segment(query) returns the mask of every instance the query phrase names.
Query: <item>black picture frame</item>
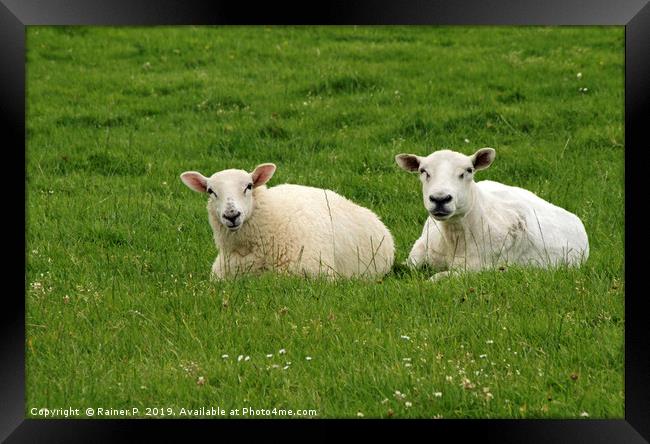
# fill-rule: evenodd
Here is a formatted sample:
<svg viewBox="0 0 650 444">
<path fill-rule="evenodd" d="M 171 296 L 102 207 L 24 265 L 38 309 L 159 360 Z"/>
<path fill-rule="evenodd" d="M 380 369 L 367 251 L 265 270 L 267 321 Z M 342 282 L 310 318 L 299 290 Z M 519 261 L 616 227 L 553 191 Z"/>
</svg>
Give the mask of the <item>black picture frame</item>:
<svg viewBox="0 0 650 444">
<path fill-rule="evenodd" d="M 4 285 L 0 348 L 0 438 L 9 442 L 94 442 L 131 441 L 136 433 L 146 433 L 149 438 L 157 436 L 170 440 L 187 437 L 187 431 L 211 432 L 217 440 L 225 430 L 237 428 L 242 437 L 253 431 L 271 438 L 280 438 L 288 426 L 294 433 L 308 426 L 329 431 L 341 425 L 359 425 L 368 431 L 384 434 L 394 432 L 408 438 L 419 432 L 426 438 L 460 441 L 473 437 L 484 442 L 541 442 L 638 443 L 650 441 L 650 353 L 641 272 L 644 266 L 642 253 L 646 247 L 641 227 L 643 220 L 641 203 L 646 201 L 643 171 L 650 149 L 647 133 L 650 103 L 650 4 L 645 0 L 599 0 L 588 3 L 580 0 L 513 0 L 494 2 L 480 0 L 372 2 L 366 0 L 294 5 L 270 2 L 263 4 L 169 0 L 126 1 L 122 0 L 0 0 L 0 105 L 5 154 L 11 157 L 2 176 L 6 213 L 5 222 L 26 223 L 25 140 L 25 26 L 31 25 L 278 24 L 387 24 L 474 25 L 625 25 L 625 251 L 625 418 L 618 420 L 463 420 L 381 421 L 301 420 L 297 421 L 267 420 L 198 421 L 182 420 L 45 420 L 25 419 L 25 295 L 24 263 L 14 258 L 26 256 L 25 236 L 5 235 L 5 274 L 11 283 L 22 281 L 16 288 Z"/>
</svg>

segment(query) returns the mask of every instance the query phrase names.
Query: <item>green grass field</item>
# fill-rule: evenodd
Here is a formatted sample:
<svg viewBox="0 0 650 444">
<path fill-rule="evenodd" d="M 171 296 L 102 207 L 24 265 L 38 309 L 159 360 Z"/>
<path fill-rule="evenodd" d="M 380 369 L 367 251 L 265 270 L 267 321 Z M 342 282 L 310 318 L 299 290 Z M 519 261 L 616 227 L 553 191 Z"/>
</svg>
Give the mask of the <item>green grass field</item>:
<svg viewBox="0 0 650 444">
<path fill-rule="evenodd" d="M 474 418 L 622 418 L 624 414 L 624 134 L 624 29 L 620 27 L 319 27 L 203 27 L 109 28 L 29 27 L 27 34 L 27 151 L 26 416 L 35 417 L 30 408 L 138 408 L 141 416 L 148 409 L 219 407 L 229 409 L 315 409 L 315 417 Z M 209 174 L 230 167 L 249 169 L 262 162 L 276 162 L 278 169 L 270 184 L 295 183 L 331 189 L 375 211 L 393 233 L 397 249 L 395 270 L 378 282 L 306 280 L 270 274 L 211 284 L 208 272 L 216 255 L 205 207 L 206 199 L 184 187 L 178 176 L 187 169 Z M 488 271 L 431 283 L 429 271 L 408 271 L 402 265 L 426 218 L 418 179 L 398 169 L 393 156 L 404 151 L 423 155 L 445 147 L 469 154 L 485 145 L 497 149 L 496 163 L 477 177 L 524 187 L 582 217 L 590 238 L 591 256 L 582 269 Z"/>
</svg>

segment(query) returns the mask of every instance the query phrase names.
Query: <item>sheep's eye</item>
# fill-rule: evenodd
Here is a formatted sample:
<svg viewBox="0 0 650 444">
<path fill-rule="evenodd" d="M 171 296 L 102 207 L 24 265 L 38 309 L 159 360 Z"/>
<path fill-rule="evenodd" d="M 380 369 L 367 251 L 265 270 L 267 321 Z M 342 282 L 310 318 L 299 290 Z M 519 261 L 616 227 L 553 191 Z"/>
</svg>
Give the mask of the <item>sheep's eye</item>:
<svg viewBox="0 0 650 444">
<path fill-rule="evenodd" d="M 425 174 L 427 179 L 431 176 L 429 174 L 426 170 L 422 169 L 420 171 L 421 174 Z"/>
<path fill-rule="evenodd" d="M 460 177 L 461 179 L 465 177 L 465 173 L 466 172 L 470 174 L 473 172 L 473 168 L 469 167 L 470 168 L 466 168 L 466 171 L 459 175 L 459 179 Z"/>
<path fill-rule="evenodd" d="M 210 188 L 207 189 L 208 194 L 210 194 L 214 196 L 216 199 L 216 193 L 214 193 L 214 191 Z"/>
<path fill-rule="evenodd" d="M 249 183 L 246 188 L 245 190 L 250 190 L 252 189 L 252 185 L 254 184 L 250 183 Z"/>
</svg>

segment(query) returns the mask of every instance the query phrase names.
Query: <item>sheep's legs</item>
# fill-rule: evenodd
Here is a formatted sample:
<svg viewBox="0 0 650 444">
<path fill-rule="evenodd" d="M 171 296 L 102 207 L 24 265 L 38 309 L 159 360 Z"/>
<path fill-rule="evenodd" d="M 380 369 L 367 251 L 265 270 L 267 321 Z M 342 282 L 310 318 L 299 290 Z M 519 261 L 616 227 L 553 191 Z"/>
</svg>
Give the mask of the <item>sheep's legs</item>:
<svg viewBox="0 0 650 444">
<path fill-rule="evenodd" d="M 221 255 L 218 255 L 215 260 L 212 266 L 211 273 L 211 280 L 215 281 L 220 280 L 225 278 L 224 261 L 221 257 Z"/>
<path fill-rule="evenodd" d="M 439 281 L 439 280 L 451 277 L 458 277 L 464 273 L 471 272 L 478 272 L 486 268 L 477 263 L 473 263 L 469 264 L 465 264 L 464 266 L 456 266 L 445 271 L 442 271 L 434 274 L 429 280 L 433 282 Z"/>
<path fill-rule="evenodd" d="M 421 236 L 415 243 L 405 263 L 410 268 L 418 268 L 426 264 L 435 269 L 442 270 L 446 269 L 448 264 L 444 255 L 435 250 L 434 246 L 430 244 L 428 246 L 425 238 Z"/>
<path fill-rule="evenodd" d="M 419 238 L 414 245 L 405 263 L 408 267 L 413 268 L 417 268 L 423 265 L 425 261 L 426 255 L 426 249 L 423 241 L 422 243 Z"/>
<path fill-rule="evenodd" d="M 458 276 L 461 274 L 458 270 L 453 269 L 451 270 L 443 271 L 436 273 L 431 277 L 430 276 L 429 281 L 434 282 L 436 282 L 446 278 Z"/>
<path fill-rule="evenodd" d="M 252 272 L 259 269 L 255 263 L 245 258 L 233 255 L 230 255 L 226 257 L 220 253 L 213 263 L 211 276 L 212 280 L 218 280 L 222 279 Z"/>
</svg>

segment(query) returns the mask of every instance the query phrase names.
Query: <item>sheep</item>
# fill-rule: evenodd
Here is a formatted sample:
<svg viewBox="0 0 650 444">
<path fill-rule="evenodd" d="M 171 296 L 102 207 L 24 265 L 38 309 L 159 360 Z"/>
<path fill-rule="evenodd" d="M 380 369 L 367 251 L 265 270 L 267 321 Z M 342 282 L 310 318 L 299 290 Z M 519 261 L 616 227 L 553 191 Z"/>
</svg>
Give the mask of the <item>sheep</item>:
<svg viewBox="0 0 650 444">
<path fill-rule="evenodd" d="M 577 216 L 544 200 L 527 190 L 488 180 L 474 182 L 475 172 L 488 168 L 495 159 L 496 151 L 492 148 L 482 148 L 470 156 L 449 150 L 436 151 L 426 157 L 410 154 L 398 154 L 395 158 L 398 165 L 406 171 L 418 173 L 422 184 L 424 206 L 429 214 L 420 237 L 413 246 L 406 262 L 413 269 L 426 264 L 438 271 L 431 279 L 436 280 L 464 270 L 475 271 L 515 264 L 547 268 L 562 265 L 577 266 L 587 260 L 589 253 L 588 237 L 582 222 Z"/>
<path fill-rule="evenodd" d="M 213 264 L 211 275 L 213 279 L 224 279 L 247 273 L 253 274 L 271 270 L 310 277 L 324 276 L 328 278 L 351 277 L 377 278 L 390 272 L 394 259 L 394 244 L 392 235 L 376 214 L 330 190 L 291 184 L 284 184 L 267 188 L 266 184 L 275 172 L 276 166 L 270 162 L 257 166 L 252 173 L 237 169 L 229 169 L 218 172 L 208 178 L 198 172 L 190 171 L 181 174 L 181 181 L 194 191 L 208 194 L 207 210 L 216 246 L 219 252 Z"/>
</svg>

